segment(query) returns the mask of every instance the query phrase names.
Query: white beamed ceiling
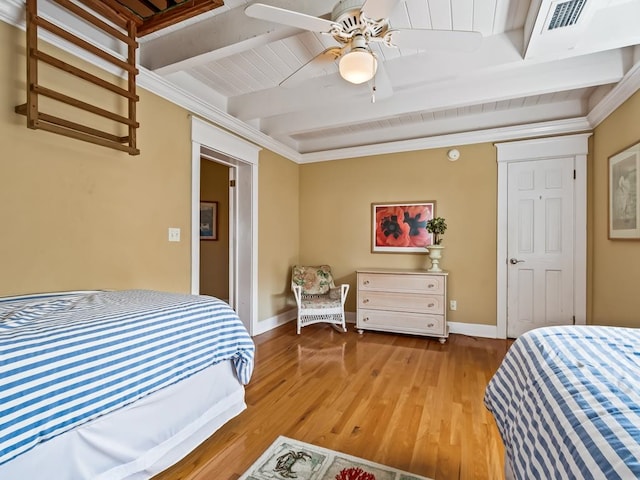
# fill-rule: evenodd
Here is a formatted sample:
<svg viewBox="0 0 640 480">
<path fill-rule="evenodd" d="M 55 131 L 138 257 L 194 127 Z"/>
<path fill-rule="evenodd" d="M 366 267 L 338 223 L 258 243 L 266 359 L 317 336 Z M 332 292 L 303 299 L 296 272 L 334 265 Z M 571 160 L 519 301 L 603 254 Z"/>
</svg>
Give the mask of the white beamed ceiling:
<svg viewBox="0 0 640 480">
<path fill-rule="evenodd" d="M 373 48 L 382 60 L 394 94 L 371 101 L 370 85 L 351 85 L 340 78 L 335 64 L 331 63 L 297 86 L 284 89 L 279 83 L 326 48 L 337 45 L 333 37 L 274 24 L 247 17 L 243 11 L 250 2 L 243 0 L 227 0 L 223 7 L 140 39 L 140 64 L 147 79 L 157 79 L 164 92 L 175 88 L 175 98 L 188 98 L 187 104 L 198 104 L 198 113 L 247 138 L 299 162 L 317 161 L 435 146 L 457 145 L 478 141 L 492 141 L 585 130 L 593 127 L 640 86 L 640 0 L 587 0 L 578 24 L 549 31 L 545 27 L 558 0 L 402 0 L 390 18 L 391 27 L 481 31 L 484 40 L 474 53 L 454 53 L 441 50 L 401 50 L 374 43 Z M 335 2 L 324 0 L 261 0 L 267 4 L 327 18 Z M 4 0 L 16 5 L 20 0 Z"/>
</svg>

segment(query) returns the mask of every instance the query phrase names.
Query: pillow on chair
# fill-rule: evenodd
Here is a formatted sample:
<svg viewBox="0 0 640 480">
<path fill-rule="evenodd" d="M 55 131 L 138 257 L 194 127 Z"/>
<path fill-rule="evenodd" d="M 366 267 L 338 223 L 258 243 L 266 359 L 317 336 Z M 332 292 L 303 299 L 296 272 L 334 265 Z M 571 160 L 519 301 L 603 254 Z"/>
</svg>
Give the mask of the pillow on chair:
<svg viewBox="0 0 640 480">
<path fill-rule="evenodd" d="M 330 267 L 326 265 L 307 267 L 303 266 L 293 266 L 292 281 L 295 285 L 301 286 L 304 294 L 309 295 L 320 295 L 327 294 L 333 284 L 333 281 Z"/>
</svg>

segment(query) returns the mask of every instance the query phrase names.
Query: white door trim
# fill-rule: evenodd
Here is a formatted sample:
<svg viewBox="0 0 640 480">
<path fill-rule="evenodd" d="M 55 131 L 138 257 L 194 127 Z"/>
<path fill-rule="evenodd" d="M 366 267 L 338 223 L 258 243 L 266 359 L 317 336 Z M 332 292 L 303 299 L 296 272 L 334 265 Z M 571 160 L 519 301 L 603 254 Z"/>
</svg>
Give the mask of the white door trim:
<svg viewBox="0 0 640 480">
<path fill-rule="evenodd" d="M 587 179 L 587 168 L 588 138 L 592 133 L 580 134 L 512 142 L 496 143 L 498 168 L 497 223 L 497 324 L 496 334 L 498 338 L 506 338 L 507 334 L 507 193 L 507 174 L 508 164 L 512 162 L 529 161 L 564 156 L 573 156 L 575 160 L 576 180 L 574 193 L 575 197 L 574 292 L 574 308 L 576 324 L 586 324 L 586 243 L 587 197 L 586 193 Z"/>
<path fill-rule="evenodd" d="M 232 251 L 234 256 L 233 263 L 236 267 L 234 275 L 236 298 L 236 311 L 252 336 L 258 321 L 258 287 L 257 283 L 258 239 L 258 159 L 261 148 L 211 124 L 192 116 L 191 121 L 192 156 L 191 161 L 192 176 L 191 193 L 191 293 L 199 294 L 200 272 L 200 238 L 199 234 L 200 184 L 200 172 L 201 156 L 213 157 L 206 150 L 218 152 L 226 158 L 229 164 L 234 166 L 238 177 L 235 203 L 237 207 L 234 221 L 237 227 L 235 238 L 229 238 L 234 244 Z M 243 222 L 238 221 L 239 216 L 243 216 Z"/>
</svg>

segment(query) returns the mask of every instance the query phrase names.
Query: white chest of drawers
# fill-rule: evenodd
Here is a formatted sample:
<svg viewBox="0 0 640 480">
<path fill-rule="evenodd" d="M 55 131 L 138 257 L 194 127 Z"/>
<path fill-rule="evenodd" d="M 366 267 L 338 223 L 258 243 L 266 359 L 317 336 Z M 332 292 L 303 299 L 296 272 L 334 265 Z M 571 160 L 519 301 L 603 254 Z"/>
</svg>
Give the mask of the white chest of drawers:
<svg viewBox="0 0 640 480">
<path fill-rule="evenodd" d="M 356 326 L 360 334 L 365 330 L 373 330 L 438 337 L 440 342 L 444 343 L 449 333 L 446 317 L 447 284 L 448 272 L 433 273 L 421 270 L 397 269 L 357 269 L 357 303 Z"/>
</svg>

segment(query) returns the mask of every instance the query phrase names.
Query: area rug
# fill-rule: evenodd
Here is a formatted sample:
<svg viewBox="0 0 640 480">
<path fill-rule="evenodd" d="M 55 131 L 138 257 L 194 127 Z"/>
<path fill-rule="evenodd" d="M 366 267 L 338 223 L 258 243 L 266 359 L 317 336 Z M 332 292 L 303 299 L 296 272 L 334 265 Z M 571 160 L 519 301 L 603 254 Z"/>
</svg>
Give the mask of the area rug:
<svg viewBox="0 0 640 480">
<path fill-rule="evenodd" d="M 285 437 L 281 435 L 247 471 L 238 480 L 284 480 L 288 479 L 307 480 L 431 480 L 426 477 L 416 475 L 366 460 Z"/>
</svg>

